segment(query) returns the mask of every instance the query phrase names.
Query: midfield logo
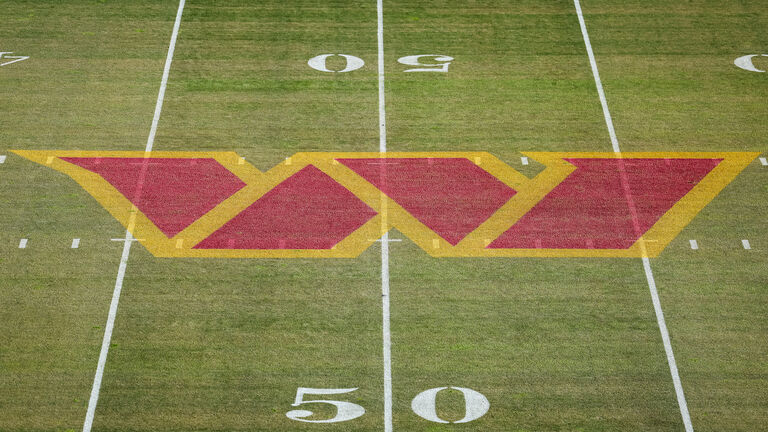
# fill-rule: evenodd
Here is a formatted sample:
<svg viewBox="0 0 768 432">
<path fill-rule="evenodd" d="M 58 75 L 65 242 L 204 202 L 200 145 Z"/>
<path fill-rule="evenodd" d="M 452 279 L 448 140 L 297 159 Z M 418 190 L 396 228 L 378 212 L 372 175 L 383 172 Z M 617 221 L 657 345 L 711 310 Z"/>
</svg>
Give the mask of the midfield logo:
<svg viewBox="0 0 768 432">
<path fill-rule="evenodd" d="M 356 257 L 393 227 L 399 230 L 429 254 L 438 257 L 655 257 L 701 210 L 759 154 L 755 153 L 557 153 L 535 152 L 524 154 L 546 166 L 533 178 L 526 177 L 487 152 L 381 153 L 298 153 L 263 174 L 233 152 L 152 152 L 14 151 L 20 155 L 71 176 L 135 236 L 156 257 Z"/>
</svg>

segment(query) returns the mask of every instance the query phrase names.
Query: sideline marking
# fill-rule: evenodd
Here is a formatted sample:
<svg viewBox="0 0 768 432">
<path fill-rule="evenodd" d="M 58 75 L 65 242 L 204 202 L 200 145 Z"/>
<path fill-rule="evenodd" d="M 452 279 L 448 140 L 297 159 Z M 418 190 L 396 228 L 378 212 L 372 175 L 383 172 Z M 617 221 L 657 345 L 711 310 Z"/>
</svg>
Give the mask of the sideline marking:
<svg viewBox="0 0 768 432">
<path fill-rule="evenodd" d="M 384 378 L 384 432 L 392 432 L 392 392 L 390 310 L 389 263 L 389 240 L 388 231 L 382 235 L 381 250 L 382 310 L 382 334 Z M 386 138 L 386 121 L 384 83 L 383 6 L 382 0 L 377 0 L 377 24 L 378 80 L 379 122 L 379 131 L 380 135 L 379 150 L 382 154 L 387 151 Z M 382 192 L 380 198 L 382 208 L 381 229 L 385 229 L 387 222 L 386 199 Z"/>
<path fill-rule="evenodd" d="M 6 159 L 6 155 L 0 155 L 0 164 L 3 164 L 4 163 Z"/>
<path fill-rule="evenodd" d="M 745 250 L 750 250 L 751 248 L 751 246 L 749 240 L 745 239 L 742 240 L 742 245 Z"/>
<path fill-rule="evenodd" d="M 74 238 L 72 241 L 71 245 L 71 249 L 75 249 L 79 248 L 80 240 L 79 238 Z"/>
<path fill-rule="evenodd" d="M 693 428 L 672 348 L 668 330 L 666 325 L 649 259 L 647 255 L 642 257 L 642 261 L 656 316 L 673 382 L 684 427 L 686 432 L 693 432 Z M 614 151 L 620 155 L 621 152 L 603 89 L 587 30 L 579 0 L 574 0 L 580 26 L 586 47 L 602 107 L 606 124 Z M 629 206 L 634 207 L 630 194 Z M 643 241 L 640 245 L 645 249 Z"/>
<path fill-rule="evenodd" d="M 128 227 L 125 234 L 124 243 L 108 316 L 94 380 L 82 431 L 87 432 L 91 431 L 96 408 L 98 401 L 101 384 L 110 344 L 120 296 L 131 247 L 134 239 L 131 233 L 132 226 Z M 185 0 L 180 0 L 169 47 L 152 123 L 145 150 L 148 154 L 152 149 L 161 111 L 174 50 L 179 30 Z M 141 190 L 141 184 L 137 189 L 137 196 Z"/>
<path fill-rule="evenodd" d="M 690 246 L 692 250 L 698 250 L 699 248 L 697 241 L 698 240 L 692 239 L 688 242 L 690 242 Z"/>
<path fill-rule="evenodd" d="M 21 249 L 25 249 L 27 245 L 28 239 L 24 238 L 20 240 L 18 248 Z"/>
<path fill-rule="evenodd" d="M 768 159 L 767 159 L 764 157 L 760 157 L 759 159 L 762 165 L 764 166 L 768 166 Z"/>
</svg>

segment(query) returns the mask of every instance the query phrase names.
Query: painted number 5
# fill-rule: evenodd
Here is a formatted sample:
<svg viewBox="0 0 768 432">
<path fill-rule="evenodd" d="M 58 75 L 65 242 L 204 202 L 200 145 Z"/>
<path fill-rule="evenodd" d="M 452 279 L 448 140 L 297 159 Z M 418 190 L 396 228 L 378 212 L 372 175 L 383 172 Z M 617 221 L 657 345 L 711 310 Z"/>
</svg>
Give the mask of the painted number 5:
<svg viewBox="0 0 768 432">
<path fill-rule="evenodd" d="M 305 418 L 313 415 L 313 411 L 303 410 L 293 410 L 286 413 L 287 418 L 294 420 L 311 423 L 332 423 L 352 420 L 363 415 L 366 412 L 362 406 L 350 402 L 327 400 L 303 400 L 305 395 L 331 395 L 349 393 L 357 390 L 357 388 L 341 389 L 326 389 L 304 388 L 299 387 L 297 390 L 295 401 L 292 406 L 301 406 L 302 404 L 317 403 L 324 403 L 336 406 L 337 412 L 333 418 L 322 420 L 309 420 Z"/>
<path fill-rule="evenodd" d="M 455 59 L 449 56 L 429 54 L 425 54 L 423 55 L 414 55 L 402 57 L 398 59 L 399 63 L 410 66 L 418 66 L 418 68 L 407 69 L 403 72 L 448 72 L 449 64 Z M 431 61 L 442 62 L 437 64 L 431 63 L 422 63 L 420 59 L 432 57 Z"/>
</svg>

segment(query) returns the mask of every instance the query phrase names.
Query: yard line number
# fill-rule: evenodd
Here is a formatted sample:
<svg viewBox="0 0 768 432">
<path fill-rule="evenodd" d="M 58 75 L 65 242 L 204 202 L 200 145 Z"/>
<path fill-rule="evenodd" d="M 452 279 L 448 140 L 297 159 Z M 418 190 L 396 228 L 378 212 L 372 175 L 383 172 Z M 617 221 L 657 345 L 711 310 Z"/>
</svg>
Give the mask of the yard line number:
<svg viewBox="0 0 768 432">
<path fill-rule="evenodd" d="M 307 63 L 311 68 L 321 72 L 340 73 L 353 71 L 362 68 L 365 63 L 363 59 L 352 55 L 344 54 L 321 54 L 310 59 Z M 412 66 L 412 68 L 406 69 L 402 72 L 435 72 L 444 73 L 448 72 L 449 67 L 454 58 L 449 56 L 436 54 L 420 54 L 418 55 L 411 55 L 402 57 L 398 59 L 398 63 L 408 66 Z M 339 56 L 344 58 L 346 62 L 345 67 L 339 70 L 333 70 L 328 68 L 327 61 L 332 56 Z"/>
<path fill-rule="evenodd" d="M 751 54 L 749 55 L 742 56 L 734 60 L 734 64 L 738 67 L 745 70 L 753 72 L 759 72 L 761 73 L 766 71 L 762 70 L 754 66 L 753 61 L 753 57 L 768 57 L 768 54 Z"/>
<path fill-rule="evenodd" d="M 8 65 L 25 60 L 29 58 L 29 56 L 13 56 L 7 55 L 14 52 L 0 52 L 0 67 Z"/>
<path fill-rule="evenodd" d="M 411 404 L 411 408 L 415 414 L 426 420 L 437 423 L 451 423 L 439 417 L 437 413 L 436 402 L 438 393 L 449 388 L 461 392 L 465 402 L 465 414 L 463 418 L 452 423 L 466 423 L 478 419 L 486 414 L 491 406 L 488 400 L 483 394 L 471 389 L 460 387 L 438 387 L 423 391 L 414 397 Z M 285 416 L 293 420 L 310 423 L 333 423 L 347 421 L 361 417 L 366 412 L 362 406 L 351 402 L 326 399 L 304 400 L 306 395 L 324 396 L 344 394 L 353 392 L 359 388 L 324 389 L 298 387 L 293 405 L 291 406 L 298 407 L 307 404 L 325 403 L 336 407 L 336 415 L 329 419 L 307 419 L 315 413 L 306 409 L 299 409 L 288 411 Z"/>
</svg>

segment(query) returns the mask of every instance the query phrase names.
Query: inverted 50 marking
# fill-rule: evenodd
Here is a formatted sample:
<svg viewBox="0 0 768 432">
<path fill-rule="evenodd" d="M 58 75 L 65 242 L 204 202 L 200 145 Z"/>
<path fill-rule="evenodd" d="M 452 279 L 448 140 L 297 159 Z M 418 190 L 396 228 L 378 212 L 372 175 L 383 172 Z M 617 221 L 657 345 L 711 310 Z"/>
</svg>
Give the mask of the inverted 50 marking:
<svg viewBox="0 0 768 432">
<path fill-rule="evenodd" d="M 352 55 L 344 54 L 322 54 L 312 58 L 308 61 L 308 65 L 312 68 L 318 71 L 336 73 L 353 71 L 362 68 L 366 62 L 360 58 Z M 449 56 L 434 54 L 421 54 L 419 55 L 410 55 L 399 58 L 398 62 L 404 65 L 416 67 L 404 70 L 404 72 L 447 72 L 450 65 L 454 58 Z M 344 58 L 346 62 L 345 68 L 339 70 L 332 70 L 327 67 L 327 59 L 337 55 Z"/>
<path fill-rule="evenodd" d="M 10 56 L 6 54 L 11 54 L 14 52 L 0 52 L 0 67 L 8 65 L 25 60 L 29 58 L 29 56 Z M 10 61 L 3 61 L 6 59 L 14 59 Z"/>
<path fill-rule="evenodd" d="M 331 389 L 305 388 L 298 387 L 295 402 L 291 405 L 295 407 L 311 403 L 325 403 L 335 406 L 337 410 L 336 415 L 329 419 L 310 420 L 306 418 L 313 415 L 313 412 L 305 409 L 287 411 L 286 416 L 293 420 L 310 423 L 334 423 L 352 420 L 360 417 L 366 412 L 362 406 L 351 402 L 331 400 L 304 400 L 304 395 L 333 395 L 351 393 L 359 388 Z M 415 414 L 428 421 L 446 424 L 450 422 L 439 417 L 436 408 L 436 400 L 438 392 L 448 389 L 449 387 L 439 387 L 423 391 L 412 400 L 411 408 Z M 478 419 L 486 414 L 490 407 L 490 403 L 485 396 L 474 390 L 461 387 L 450 387 L 450 389 L 461 391 L 465 402 L 465 414 L 463 418 L 451 423 L 466 423 Z"/>
</svg>

